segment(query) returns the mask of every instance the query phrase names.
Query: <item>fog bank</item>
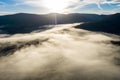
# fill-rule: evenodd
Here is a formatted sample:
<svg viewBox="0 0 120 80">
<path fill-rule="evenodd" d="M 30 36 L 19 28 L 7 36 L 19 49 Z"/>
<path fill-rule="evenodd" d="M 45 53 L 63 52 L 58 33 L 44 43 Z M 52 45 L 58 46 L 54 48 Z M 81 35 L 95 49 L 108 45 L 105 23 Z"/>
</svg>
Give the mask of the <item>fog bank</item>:
<svg viewBox="0 0 120 80">
<path fill-rule="evenodd" d="M 78 24 L 68 24 L 66 25 L 61 25 L 52 29 L 42 32 L 35 32 L 28 34 L 18 34 L 11 36 L 7 38 L 0 38 L 0 80 L 120 80 L 120 37 L 115 35 L 104 33 L 100 33 L 92 32 L 80 29 L 75 29 L 74 26 Z"/>
</svg>

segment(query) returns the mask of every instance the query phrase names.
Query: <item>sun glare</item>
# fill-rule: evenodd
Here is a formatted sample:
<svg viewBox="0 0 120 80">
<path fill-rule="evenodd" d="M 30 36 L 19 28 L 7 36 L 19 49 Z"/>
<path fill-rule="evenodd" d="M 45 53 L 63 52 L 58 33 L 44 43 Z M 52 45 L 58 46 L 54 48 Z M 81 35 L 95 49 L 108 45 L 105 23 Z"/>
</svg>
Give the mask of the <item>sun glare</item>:
<svg viewBox="0 0 120 80">
<path fill-rule="evenodd" d="M 68 4 L 68 0 L 44 0 L 43 4 L 45 4 L 43 5 L 51 11 L 49 12 L 55 12 L 59 13 L 64 12 L 64 11 Z"/>
</svg>

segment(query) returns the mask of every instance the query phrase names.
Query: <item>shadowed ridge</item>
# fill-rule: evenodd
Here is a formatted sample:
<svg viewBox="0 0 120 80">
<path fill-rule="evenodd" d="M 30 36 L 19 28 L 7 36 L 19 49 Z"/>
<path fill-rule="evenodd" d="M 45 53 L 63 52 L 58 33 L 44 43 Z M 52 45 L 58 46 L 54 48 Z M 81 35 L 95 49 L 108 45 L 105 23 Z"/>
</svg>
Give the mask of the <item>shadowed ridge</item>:
<svg viewBox="0 0 120 80">
<path fill-rule="evenodd" d="M 46 14 L 39 15 L 33 14 L 22 13 L 18 13 L 16 14 L 10 15 L 0 16 L 0 26 L 4 26 L 5 27 L 1 27 L 0 30 L 1 30 L 8 33 L 9 34 L 23 33 L 27 33 L 31 32 L 35 30 L 38 30 L 40 26 L 47 25 L 55 24 L 55 18 L 54 14 L 56 14 L 57 25 L 58 24 L 62 24 L 73 23 L 84 22 L 88 22 L 93 21 L 100 20 L 105 17 L 102 17 L 104 16 L 93 14 L 81 14 L 77 13 L 67 14 L 60 14 L 56 13 Z M 41 27 L 42 29 L 46 29 L 47 28 Z"/>
<path fill-rule="evenodd" d="M 6 43 L 2 43 L 2 45 L 0 42 L 0 56 L 4 56 L 13 54 L 15 51 L 22 49 L 27 47 L 40 45 L 45 42 L 49 40 L 48 38 L 41 40 L 37 39 L 29 41 L 23 42 L 24 41 L 19 42 L 19 41 L 15 43 L 8 43 L 10 42 Z M 3 54 L 2 55 L 2 53 L 3 53 Z"/>
<path fill-rule="evenodd" d="M 86 29 L 87 30 L 94 31 L 105 32 L 115 34 L 120 35 L 120 19 L 119 21 L 120 17 L 120 13 L 118 13 L 107 17 L 104 19 L 98 21 L 86 23 L 85 23 L 81 25 L 75 27 L 77 28 Z"/>
</svg>

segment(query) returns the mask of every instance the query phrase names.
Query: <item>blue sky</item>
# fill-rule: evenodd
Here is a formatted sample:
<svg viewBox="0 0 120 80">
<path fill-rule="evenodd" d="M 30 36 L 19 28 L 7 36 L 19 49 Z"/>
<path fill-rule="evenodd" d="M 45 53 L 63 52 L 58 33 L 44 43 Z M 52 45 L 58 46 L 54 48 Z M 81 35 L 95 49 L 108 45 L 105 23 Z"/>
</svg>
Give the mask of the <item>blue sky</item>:
<svg viewBox="0 0 120 80">
<path fill-rule="evenodd" d="M 63 13 L 87 13 L 102 14 L 111 14 L 120 12 L 120 0 L 61 0 L 63 1 L 67 1 L 68 4 L 67 5 L 63 11 L 65 12 Z M 42 5 L 44 4 L 41 2 L 45 0 L 0 0 L 0 15 L 10 14 L 19 13 L 29 13 L 42 14 L 51 13 L 49 9 L 44 6 L 48 4 L 46 4 Z M 52 2 L 53 0 L 48 0 Z M 54 1 L 56 2 L 55 0 Z"/>
</svg>

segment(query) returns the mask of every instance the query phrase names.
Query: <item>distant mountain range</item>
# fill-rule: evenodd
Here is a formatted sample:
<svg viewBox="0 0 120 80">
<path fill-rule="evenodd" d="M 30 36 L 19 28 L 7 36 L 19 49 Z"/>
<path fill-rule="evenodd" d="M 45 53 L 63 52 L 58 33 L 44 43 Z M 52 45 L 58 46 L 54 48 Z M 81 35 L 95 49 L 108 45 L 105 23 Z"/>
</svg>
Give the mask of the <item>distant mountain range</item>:
<svg viewBox="0 0 120 80">
<path fill-rule="evenodd" d="M 57 22 L 57 24 L 75 23 L 82 22 L 92 22 L 96 21 L 101 20 L 106 17 L 108 17 L 104 15 L 88 14 L 81 14 L 77 13 L 67 14 L 59 14 L 55 13 L 40 15 L 32 14 L 22 13 L 18 13 L 20 14 L 16 14 L 10 15 L 0 16 L 0 33 L 16 34 L 17 33 L 26 33 L 30 32 L 34 30 L 37 30 L 39 28 L 43 29 L 46 27 L 42 27 L 42 25 L 46 25 L 55 24 L 55 19 Z"/>
<path fill-rule="evenodd" d="M 46 30 L 47 28 L 48 27 L 43 27 L 43 25 L 49 25 L 56 24 L 57 21 L 57 24 L 75 23 L 83 22 L 83 24 L 78 26 L 76 26 L 76 28 L 87 29 L 85 30 L 105 32 L 119 35 L 120 33 L 120 13 L 115 14 L 111 15 L 105 15 L 89 14 L 81 14 L 77 13 L 67 14 L 60 14 L 54 13 L 41 15 L 31 14 L 23 13 L 20 13 L 11 15 L 0 16 L 0 34 L 6 33 L 9 34 L 23 33 L 27 33 L 31 32 L 35 30 L 41 29 Z"/>
<path fill-rule="evenodd" d="M 85 23 L 81 25 L 75 27 L 77 28 L 84 29 L 92 31 L 96 31 L 99 32 L 97 31 L 101 32 L 105 32 L 115 34 L 120 35 L 120 13 L 118 13 L 116 14 L 107 16 L 107 17 L 101 20 L 96 21 L 92 22 Z"/>
</svg>

